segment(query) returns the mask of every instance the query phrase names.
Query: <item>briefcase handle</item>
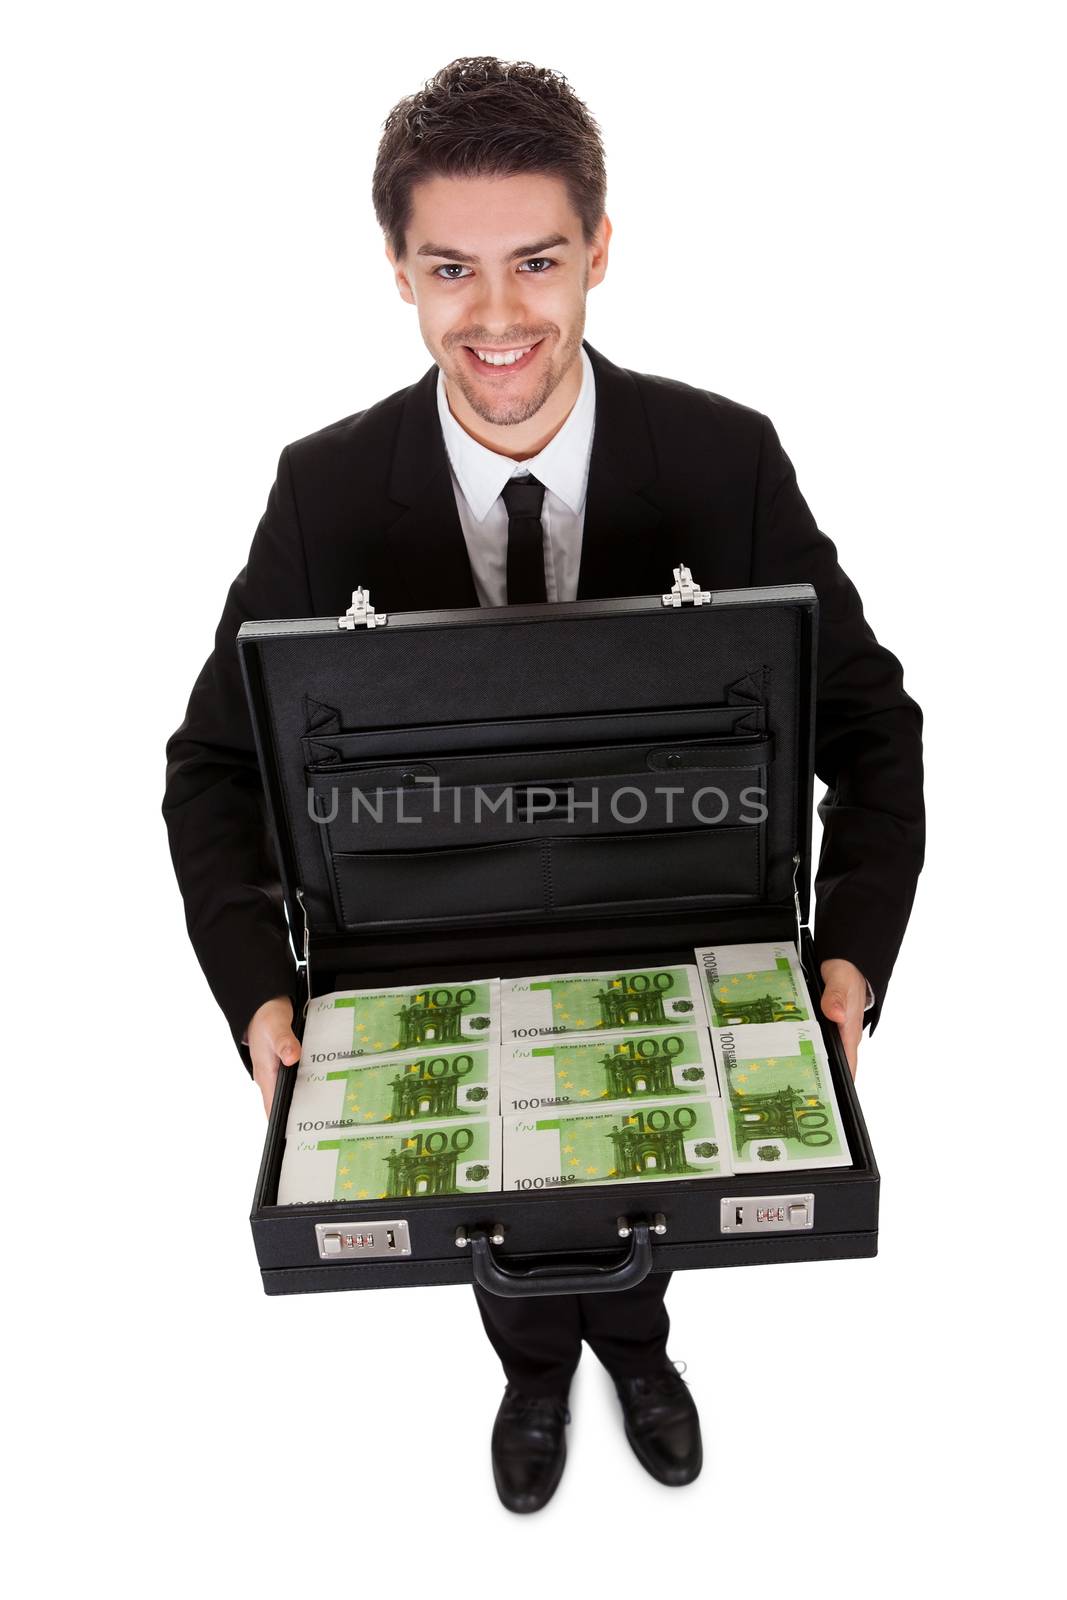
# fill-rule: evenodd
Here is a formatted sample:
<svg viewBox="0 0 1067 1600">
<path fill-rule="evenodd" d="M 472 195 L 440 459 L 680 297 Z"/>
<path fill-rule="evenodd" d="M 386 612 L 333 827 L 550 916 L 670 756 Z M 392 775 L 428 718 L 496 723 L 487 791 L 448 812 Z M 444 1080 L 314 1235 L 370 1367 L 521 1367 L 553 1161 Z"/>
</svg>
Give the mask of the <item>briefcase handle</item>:
<svg viewBox="0 0 1067 1600">
<path fill-rule="evenodd" d="M 485 1228 L 478 1227 L 464 1231 L 472 1252 L 473 1282 L 498 1296 L 513 1297 L 617 1291 L 634 1286 L 649 1274 L 652 1264 L 652 1246 L 649 1222 L 640 1219 L 628 1222 L 629 1248 L 621 1261 L 602 1266 L 585 1265 L 568 1268 L 536 1263 L 520 1268 L 504 1266 L 495 1253 L 493 1239 Z"/>
</svg>

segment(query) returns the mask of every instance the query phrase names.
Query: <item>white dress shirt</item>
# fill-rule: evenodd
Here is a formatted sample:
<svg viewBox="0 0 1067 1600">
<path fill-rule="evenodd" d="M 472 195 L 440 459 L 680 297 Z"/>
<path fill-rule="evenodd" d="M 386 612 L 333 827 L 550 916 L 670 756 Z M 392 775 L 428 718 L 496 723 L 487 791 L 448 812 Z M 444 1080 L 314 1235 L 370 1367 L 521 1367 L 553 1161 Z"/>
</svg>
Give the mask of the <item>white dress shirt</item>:
<svg viewBox="0 0 1067 1600">
<path fill-rule="evenodd" d="M 561 428 L 537 455 L 520 462 L 480 444 L 460 424 L 449 409 L 443 372 L 438 371 L 437 402 L 456 502 L 479 602 L 483 606 L 506 604 L 508 512 L 500 495 L 509 478 L 530 473 L 546 486 L 542 514 L 547 601 L 576 599 L 587 485 L 595 416 L 595 377 L 584 345 L 580 351 L 583 375 L 579 395 Z M 866 1011 L 873 1007 L 875 996 L 866 978 Z"/>
<path fill-rule="evenodd" d="M 449 409 L 443 374 L 439 369 L 437 387 L 438 407 L 457 507 L 480 605 L 485 606 L 506 604 L 508 512 L 501 496 L 508 479 L 530 473 L 546 486 L 542 510 L 546 596 L 549 602 L 576 599 L 587 486 L 595 416 L 595 379 L 590 359 L 583 345 L 580 350 L 582 381 L 578 397 L 560 429 L 539 453 L 520 462 L 490 449 L 469 435 Z"/>
</svg>

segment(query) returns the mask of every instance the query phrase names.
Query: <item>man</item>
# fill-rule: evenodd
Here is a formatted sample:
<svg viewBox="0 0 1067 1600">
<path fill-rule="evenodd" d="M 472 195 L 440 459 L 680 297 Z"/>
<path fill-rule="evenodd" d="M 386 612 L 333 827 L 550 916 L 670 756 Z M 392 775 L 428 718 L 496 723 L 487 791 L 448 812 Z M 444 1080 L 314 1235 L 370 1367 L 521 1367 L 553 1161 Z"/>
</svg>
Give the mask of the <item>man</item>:
<svg viewBox="0 0 1067 1600">
<path fill-rule="evenodd" d="M 434 364 L 419 382 L 286 448 L 245 568 L 231 587 L 211 655 L 193 689 L 186 719 L 170 740 L 164 812 L 194 948 L 269 1112 L 279 1070 L 297 1062 L 294 974 L 234 642 L 246 618 L 340 614 L 360 581 L 381 611 L 655 593 L 679 559 L 712 589 L 810 580 L 820 597 L 816 770 L 826 784 L 815 932 L 827 1016 L 837 1023 L 852 1072 L 865 1017 L 875 1026 L 912 904 L 924 850 L 920 709 L 903 689 L 900 662 L 875 639 L 831 541 L 818 531 L 772 425 L 760 413 L 680 382 L 621 369 L 583 340 L 587 292 L 605 277 L 612 226 L 606 214 L 603 152 L 595 122 L 558 73 L 488 57 L 457 59 L 389 114 L 379 149 L 372 193 L 398 292 L 414 309 Z M 613 1376 L 634 1453 L 662 1483 L 690 1483 L 702 1466 L 699 1421 L 688 1387 L 667 1357 L 666 1272 L 624 1292 L 509 1301 L 476 1290 L 481 1319 L 508 1377 L 491 1444 L 499 1497 L 514 1511 L 538 1510 L 554 1491 L 564 1466 L 568 1387 L 585 1338 Z"/>
</svg>

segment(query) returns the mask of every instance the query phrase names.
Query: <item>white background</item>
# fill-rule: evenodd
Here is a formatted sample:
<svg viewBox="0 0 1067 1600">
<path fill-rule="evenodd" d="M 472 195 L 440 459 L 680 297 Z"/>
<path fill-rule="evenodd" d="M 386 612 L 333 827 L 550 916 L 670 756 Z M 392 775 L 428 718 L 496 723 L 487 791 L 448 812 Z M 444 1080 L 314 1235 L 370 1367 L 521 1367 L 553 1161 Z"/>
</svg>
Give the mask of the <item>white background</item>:
<svg viewBox="0 0 1067 1600">
<path fill-rule="evenodd" d="M 9 1048 L 6 1428 L 15 1470 L 17 1593 L 187 1594 L 220 1583 L 241 1594 L 637 1592 L 662 1588 L 836 1597 L 868 1590 L 1026 1590 L 1053 1551 L 1051 1475 L 1063 1452 L 1052 1265 L 1065 1210 L 1040 1188 L 1063 1164 L 1062 949 L 1059 754 L 1063 436 L 1062 211 L 1062 59 L 1052 6 L 811 4 L 500 7 L 467 5 L 36 5 L 6 30 L 2 91 L 6 200 L 4 560 L 7 578 Z M 930 854 L 881 1027 L 861 1051 L 859 1088 L 884 1177 L 878 1260 L 676 1275 L 671 1287 L 672 1341 L 704 1418 L 707 1467 L 690 1489 L 658 1487 L 628 1452 L 607 1377 L 587 1351 L 574 1389 L 569 1465 L 555 1500 L 533 1519 L 505 1513 L 490 1481 L 488 1437 L 503 1382 L 467 1288 L 265 1299 L 247 1225 L 263 1117 L 186 940 L 161 817 L 164 753 L 259 518 L 282 445 L 418 379 L 431 360 L 390 278 L 368 195 L 379 126 L 391 105 L 456 55 L 489 52 L 558 67 L 598 117 L 606 141 L 613 236 L 607 280 L 589 296 L 587 338 L 615 362 L 714 389 L 771 415 L 813 508 L 926 713 Z"/>
</svg>

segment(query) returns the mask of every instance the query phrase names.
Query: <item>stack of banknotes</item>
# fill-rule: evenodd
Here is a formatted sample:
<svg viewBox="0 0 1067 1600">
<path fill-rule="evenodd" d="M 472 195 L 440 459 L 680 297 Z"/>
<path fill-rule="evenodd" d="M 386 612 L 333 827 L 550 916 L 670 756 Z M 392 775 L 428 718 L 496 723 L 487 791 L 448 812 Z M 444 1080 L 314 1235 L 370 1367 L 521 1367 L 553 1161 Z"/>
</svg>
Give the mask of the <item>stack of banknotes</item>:
<svg viewBox="0 0 1067 1600">
<path fill-rule="evenodd" d="M 278 1195 L 279 1205 L 507 1191 L 706 1177 L 851 1163 L 816 1015 L 792 944 L 698 947 L 693 963 L 634 971 L 592 971 L 336 992 L 310 1002 L 288 1120 Z"/>
</svg>

